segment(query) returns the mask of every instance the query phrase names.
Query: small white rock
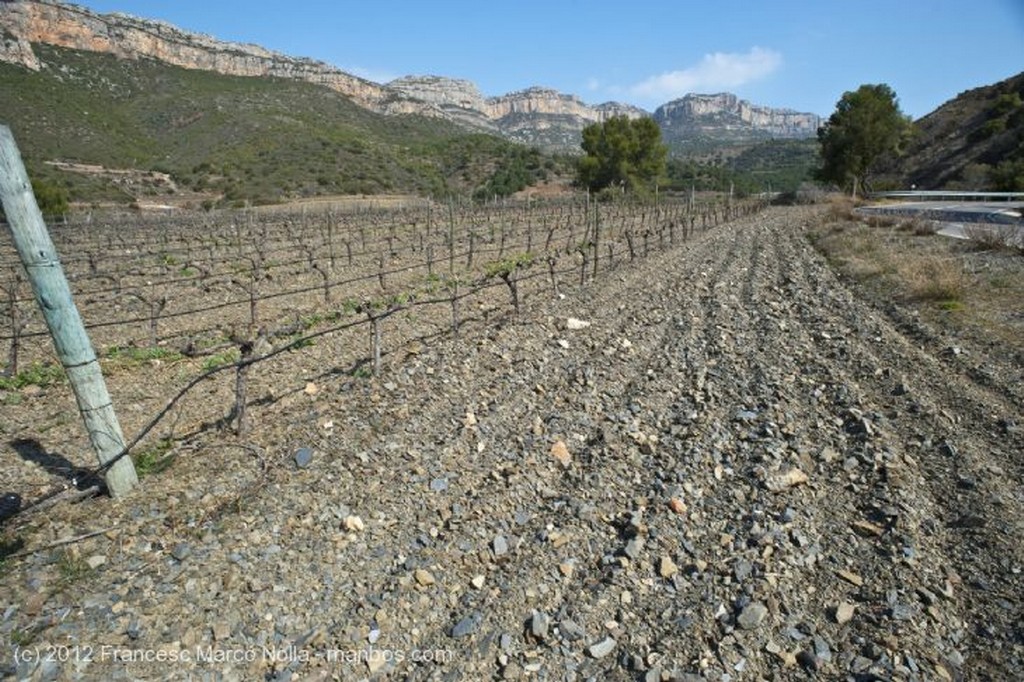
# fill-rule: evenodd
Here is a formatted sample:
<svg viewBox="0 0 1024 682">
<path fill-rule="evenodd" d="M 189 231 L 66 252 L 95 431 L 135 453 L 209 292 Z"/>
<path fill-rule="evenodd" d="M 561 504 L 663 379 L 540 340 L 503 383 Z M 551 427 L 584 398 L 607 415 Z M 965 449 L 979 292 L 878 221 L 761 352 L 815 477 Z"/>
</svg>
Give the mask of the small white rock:
<svg viewBox="0 0 1024 682">
<path fill-rule="evenodd" d="M 606 638 L 588 647 L 588 652 L 593 658 L 598 659 L 605 657 L 615 649 L 617 642 L 613 637 L 607 637 Z"/>
</svg>

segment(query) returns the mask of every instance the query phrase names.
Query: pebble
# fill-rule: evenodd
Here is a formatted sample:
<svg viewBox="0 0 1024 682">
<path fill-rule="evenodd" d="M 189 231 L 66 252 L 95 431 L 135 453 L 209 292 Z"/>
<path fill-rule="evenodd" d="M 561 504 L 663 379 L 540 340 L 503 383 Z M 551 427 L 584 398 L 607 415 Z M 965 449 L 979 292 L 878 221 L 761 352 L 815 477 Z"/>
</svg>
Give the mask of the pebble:
<svg viewBox="0 0 1024 682">
<path fill-rule="evenodd" d="M 868 538 L 875 537 L 879 537 L 884 534 L 884 529 L 877 525 L 867 521 L 861 520 L 857 520 L 852 523 L 851 526 L 856 533 L 862 537 Z"/>
<path fill-rule="evenodd" d="M 912 605 L 901 603 L 896 603 L 891 608 L 891 615 L 894 620 L 907 621 L 912 620 L 918 611 Z"/>
<path fill-rule="evenodd" d="M 562 440 L 557 440 L 552 446 L 550 451 L 552 455 L 561 466 L 565 467 L 569 467 L 572 461 L 572 458 L 567 446 Z"/>
<path fill-rule="evenodd" d="M 575 641 L 583 638 L 586 634 L 584 629 L 572 619 L 568 618 L 563 618 L 559 623 L 559 631 L 562 637 L 568 641 Z"/>
<path fill-rule="evenodd" d="M 590 656 L 596 659 L 600 659 L 608 655 L 615 649 L 617 642 L 615 639 L 609 636 L 602 640 L 589 646 L 587 651 Z"/>
<path fill-rule="evenodd" d="M 821 664 L 817 657 L 812 652 L 805 650 L 800 650 L 796 655 L 796 661 L 802 666 L 810 672 L 816 672 L 819 668 Z"/>
<path fill-rule="evenodd" d="M 452 628 L 451 635 L 454 638 L 461 638 L 469 635 L 473 633 L 478 629 L 482 619 L 482 614 L 479 612 L 473 612 L 456 623 Z"/>
<path fill-rule="evenodd" d="M 836 571 L 837 575 L 844 580 L 858 587 L 862 586 L 864 582 L 863 578 L 859 575 L 850 571 L 841 569 Z"/>
<path fill-rule="evenodd" d="M 297 468 L 302 469 L 306 468 L 311 464 L 313 457 L 313 452 L 311 448 L 303 447 L 297 450 L 294 455 L 294 460 Z"/>
<path fill-rule="evenodd" d="M 673 577 L 678 571 L 678 567 L 674 561 L 670 556 L 665 555 L 661 557 L 659 564 L 659 574 L 662 578 L 669 579 Z"/>
<path fill-rule="evenodd" d="M 855 610 L 855 606 L 847 602 L 841 602 L 834 608 L 834 617 L 837 623 L 841 625 L 847 623 L 853 618 Z"/>
<path fill-rule="evenodd" d="M 566 322 L 566 328 L 571 331 L 577 331 L 591 327 L 591 322 L 572 317 L 569 317 Z"/>
<path fill-rule="evenodd" d="M 827 641 L 820 636 L 813 636 L 814 652 L 816 657 L 823 662 L 829 662 L 832 658 L 832 654 L 831 649 Z"/>
<path fill-rule="evenodd" d="M 752 630 L 760 626 L 763 621 L 768 614 L 768 609 L 762 602 L 754 601 L 745 606 L 737 618 L 737 623 L 741 629 Z"/>
<path fill-rule="evenodd" d="M 793 468 L 781 474 L 770 475 L 765 478 L 765 485 L 768 490 L 772 492 L 781 492 L 805 483 L 809 480 L 808 475 L 798 468 Z"/>
<path fill-rule="evenodd" d="M 192 546 L 188 543 L 177 543 L 170 552 L 173 558 L 179 561 L 183 561 L 192 555 Z"/>
<path fill-rule="evenodd" d="M 530 622 L 530 633 L 535 639 L 543 641 L 548 638 L 550 621 L 548 616 L 544 612 L 534 610 Z"/>
<path fill-rule="evenodd" d="M 502 535 L 498 535 L 493 540 L 492 547 L 495 558 L 500 558 L 506 555 L 509 550 L 507 539 Z"/>
<path fill-rule="evenodd" d="M 644 540 L 640 537 L 634 537 L 628 541 L 624 550 L 625 555 L 635 561 L 640 555 L 644 546 Z"/>
<path fill-rule="evenodd" d="M 389 657 L 384 655 L 367 655 L 365 658 L 368 672 L 372 675 L 378 674 L 390 665 Z"/>
</svg>

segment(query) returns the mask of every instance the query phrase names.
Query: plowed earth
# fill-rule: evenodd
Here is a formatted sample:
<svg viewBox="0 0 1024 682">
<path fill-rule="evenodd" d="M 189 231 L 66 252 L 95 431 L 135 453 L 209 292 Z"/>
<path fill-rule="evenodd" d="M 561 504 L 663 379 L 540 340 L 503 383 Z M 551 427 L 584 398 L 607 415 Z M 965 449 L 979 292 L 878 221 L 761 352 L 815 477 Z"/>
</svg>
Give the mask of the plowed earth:
<svg viewBox="0 0 1024 682">
<path fill-rule="evenodd" d="M 210 436 L 123 503 L 100 499 L 60 510 L 35 530 L 34 545 L 115 525 L 109 533 L 5 562 L 1 632 L 12 644 L 5 654 L 6 673 L 31 679 L 358 679 L 833 680 L 1008 680 L 1024 676 L 1024 456 L 1022 368 L 988 348 L 957 347 L 898 306 L 872 304 L 839 279 L 806 238 L 821 214 L 813 209 L 773 209 L 720 227 L 630 267 L 623 267 L 560 300 L 536 295 L 519 316 L 394 357 L 379 380 L 323 377 L 313 395 L 297 391 L 263 409 L 247 441 Z M 69 661 L 26 660 L 46 651 L 70 652 Z M 292 460 L 297 448 L 310 447 L 313 460 L 301 469 Z M 67 567 L 95 563 L 78 577 Z"/>
</svg>

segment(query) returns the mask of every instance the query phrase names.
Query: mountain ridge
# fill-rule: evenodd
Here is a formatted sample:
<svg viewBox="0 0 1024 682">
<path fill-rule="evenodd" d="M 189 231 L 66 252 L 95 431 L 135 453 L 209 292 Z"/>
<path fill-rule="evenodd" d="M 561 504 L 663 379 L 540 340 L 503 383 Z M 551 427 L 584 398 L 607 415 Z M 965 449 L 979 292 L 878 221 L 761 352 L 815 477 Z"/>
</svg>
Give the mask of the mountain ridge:
<svg viewBox="0 0 1024 682">
<path fill-rule="evenodd" d="M 37 43 L 110 54 L 127 59 L 153 58 L 180 67 L 213 71 L 224 75 L 297 79 L 322 85 L 351 98 L 357 105 L 385 115 L 418 114 L 443 118 L 483 132 L 497 134 L 521 143 L 552 149 L 578 149 L 580 133 L 585 126 L 619 114 L 634 117 L 653 115 L 640 108 L 614 101 L 590 106 L 577 96 L 537 85 L 502 95 L 485 98 L 471 81 L 443 76 L 405 76 L 384 85 L 356 76 L 321 61 L 287 55 L 252 44 L 224 41 L 205 34 L 188 31 L 165 22 L 141 18 L 122 13 L 104 14 L 55 0 L 3 0 L 0 5 L 0 60 L 37 70 L 42 67 L 31 46 Z M 814 135 L 798 125 L 779 125 L 763 131 L 756 121 L 783 117 L 792 114 L 819 121 L 817 116 L 753 105 L 727 93 L 712 96 L 690 95 L 661 106 L 658 111 L 689 98 L 722 98 L 731 105 L 749 113 L 746 117 L 727 111 L 710 112 L 712 118 L 720 114 L 729 120 L 729 140 L 773 137 L 775 129 L 800 130 Z M 690 130 L 706 134 L 713 126 L 710 121 L 691 123 L 666 118 L 676 138 Z M 780 136 L 799 136 L 791 132 Z"/>
<path fill-rule="evenodd" d="M 1024 71 L 999 82 L 965 90 L 915 122 L 914 131 L 901 155 L 887 157 L 879 163 L 877 183 L 881 187 L 898 187 L 915 186 L 922 189 L 939 189 L 1024 191 Z"/>
<path fill-rule="evenodd" d="M 730 93 L 690 94 L 662 105 L 654 113 L 654 118 L 663 129 L 681 125 L 688 126 L 699 130 L 709 128 L 711 122 L 720 123 L 736 128 L 745 124 L 757 128 L 774 137 L 789 138 L 813 137 L 821 123 L 821 117 L 813 114 L 752 104 Z"/>
</svg>

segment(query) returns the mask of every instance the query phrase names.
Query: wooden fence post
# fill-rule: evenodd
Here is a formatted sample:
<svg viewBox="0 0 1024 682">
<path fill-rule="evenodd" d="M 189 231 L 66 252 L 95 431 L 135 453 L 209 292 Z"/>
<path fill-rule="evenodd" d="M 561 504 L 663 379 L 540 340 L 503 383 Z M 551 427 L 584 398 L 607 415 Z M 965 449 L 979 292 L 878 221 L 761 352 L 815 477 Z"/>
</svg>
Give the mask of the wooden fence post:
<svg viewBox="0 0 1024 682">
<path fill-rule="evenodd" d="M 35 297 L 43 313 L 59 358 L 69 379 L 91 442 L 101 464 L 107 464 L 124 450 L 124 438 L 110 399 L 98 361 L 70 292 L 70 288 L 32 191 L 30 182 L 10 129 L 0 124 L 0 197 L 19 256 L 28 274 Z M 115 498 L 125 496 L 139 480 L 130 457 L 121 457 L 106 472 L 105 479 L 110 494 Z"/>
</svg>

